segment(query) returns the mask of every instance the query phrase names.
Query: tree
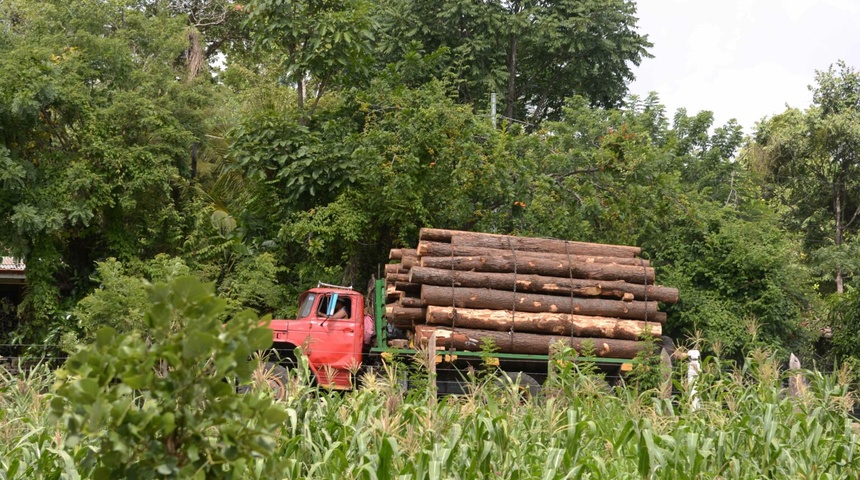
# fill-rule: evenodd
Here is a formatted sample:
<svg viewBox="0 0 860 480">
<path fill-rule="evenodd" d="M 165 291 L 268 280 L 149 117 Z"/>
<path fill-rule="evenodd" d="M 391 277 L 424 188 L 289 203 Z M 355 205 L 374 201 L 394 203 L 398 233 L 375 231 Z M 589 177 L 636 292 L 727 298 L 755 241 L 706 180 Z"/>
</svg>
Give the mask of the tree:
<svg viewBox="0 0 860 480">
<path fill-rule="evenodd" d="M 529 0 L 478 2 L 451 0 L 439 2 L 421 2 L 403 0 L 389 4 L 379 15 L 382 27 L 380 60 L 396 64 L 418 52 L 425 55 L 439 51 L 445 52 L 448 60 L 442 72 L 450 74 L 462 102 L 483 104 L 494 91 L 503 94 L 505 115 L 538 124 L 545 118 L 559 119 L 565 98 L 580 94 L 593 105 L 608 107 L 620 105 L 627 90 L 626 84 L 634 78 L 632 68 L 649 55 L 646 49 L 651 46 L 646 37 L 636 31 L 635 3 L 625 0 L 558 0 L 540 2 Z"/>
<path fill-rule="evenodd" d="M 830 270 L 836 293 L 843 293 L 846 276 L 850 276 L 859 266 L 853 242 L 859 224 L 860 206 L 860 103 L 860 73 L 840 61 L 826 71 L 816 71 L 816 85 L 809 87 L 813 92 L 813 105 L 804 112 L 792 109 L 759 124 L 751 150 L 753 164 L 771 180 L 775 187 L 773 193 L 789 210 L 793 225 L 805 232 L 806 245 L 820 266 Z"/>
<path fill-rule="evenodd" d="M 303 120 L 313 114 L 320 100 L 329 87 L 343 85 L 362 77 L 369 73 L 372 32 L 368 3 L 363 0 L 254 0 L 247 5 L 249 28 L 258 48 L 275 50 L 280 55 L 282 72 L 296 86 L 298 107 Z M 306 112 L 307 85 L 310 80 L 316 89 L 311 106 Z"/>
<path fill-rule="evenodd" d="M 540 169 L 531 180 L 520 231 L 559 238 L 640 245 L 657 269 L 659 283 L 680 288 L 680 302 L 669 307 L 668 333 L 678 337 L 700 333 L 708 343 L 708 350 L 722 349 L 722 354 L 738 357 L 753 345 L 777 349 L 810 352 L 813 339 L 811 277 L 802 265 L 797 241 L 782 229 L 777 215 L 760 197 L 758 188 L 734 157 L 742 138 L 735 121 L 713 129 L 713 116 L 709 111 L 690 116 L 683 110 L 677 111 L 671 124 L 654 94 L 645 99 L 630 99 L 629 107 L 615 110 L 590 108 L 583 97 L 568 100 L 562 121 L 544 123 L 545 139 L 531 151 Z"/>
<path fill-rule="evenodd" d="M 205 82 L 185 82 L 183 56 L 187 46 L 184 18 L 171 17 L 166 11 L 150 14 L 130 2 L 40 2 L 10 1 L 0 8 L 0 118 L 0 242 L 27 261 L 28 290 L 22 309 L 23 336 L 45 344 L 55 341 L 66 310 L 88 292 L 95 262 L 112 256 L 124 260 L 178 252 L 186 229 L 185 200 L 192 195 L 193 145 L 202 141 L 206 123 L 203 112 L 218 95 L 217 87 Z"/>
</svg>

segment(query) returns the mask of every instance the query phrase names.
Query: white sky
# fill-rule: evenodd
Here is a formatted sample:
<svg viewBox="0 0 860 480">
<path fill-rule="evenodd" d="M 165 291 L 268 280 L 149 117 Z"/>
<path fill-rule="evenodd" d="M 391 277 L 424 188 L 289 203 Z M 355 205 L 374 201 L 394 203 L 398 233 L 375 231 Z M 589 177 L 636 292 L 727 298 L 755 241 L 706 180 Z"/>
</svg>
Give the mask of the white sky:
<svg viewBox="0 0 860 480">
<path fill-rule="evenodd" d="M 655 58 L 645 60 L 634 71 L 637 79 L 630 87 L 630 92 L 643 96 L 656 90 L 670 119 L 677 108 L 685 107 L 690 115 L 706 109 L 714 113 L 716 126 L 736 118 L 747 134 L 751 133 L 756 121 L 783 111 L 787 105 L 804 109 L 811 105 L 811 92 L 806 87 L 814 82 L 815 70 L 824 70 L 840 59 L 860 71 L 860 0 L 637 0 L 639 33 L 647 34 L 654 47 L 650 50 Z"/>
</svg>

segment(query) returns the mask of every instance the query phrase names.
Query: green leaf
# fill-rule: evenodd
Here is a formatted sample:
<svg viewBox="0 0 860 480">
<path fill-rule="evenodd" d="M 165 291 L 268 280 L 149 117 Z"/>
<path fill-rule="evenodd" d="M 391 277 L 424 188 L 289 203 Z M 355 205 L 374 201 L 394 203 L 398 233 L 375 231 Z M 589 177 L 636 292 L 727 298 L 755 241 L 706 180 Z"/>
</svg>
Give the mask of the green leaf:
<svg viewBox="0 0 860 480">
<path fill-rule="evenodd" d="M 188 334 L 183 342 L 182 354 L 184 359 L 188 360 L 193 359 L 202 360 L 209 356 L 210 352 L 214 352 L 214 348 L 217 343 L 216 337 L 211 333 L 199 331 L 193 331 Z"/>
<path fill-rule="evenodd" d="M 262 350 L 270 348 L 272 346 L 273 338 L 273 331 L 267 327 L 258 327 L 248 331 L 248 338 L 249 344 L 252 350 Z"/>
</svg>

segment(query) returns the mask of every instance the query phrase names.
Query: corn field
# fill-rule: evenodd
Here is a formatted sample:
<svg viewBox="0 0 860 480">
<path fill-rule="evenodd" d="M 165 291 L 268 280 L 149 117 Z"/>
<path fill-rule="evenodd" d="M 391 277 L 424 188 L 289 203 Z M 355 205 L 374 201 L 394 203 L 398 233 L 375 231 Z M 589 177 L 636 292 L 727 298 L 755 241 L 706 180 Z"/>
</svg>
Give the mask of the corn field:
<svg viewBox="0 0 860 480">
<path fill-rule="evenodd" d="M 397 366 L 362 378 L 363 387 L 351 393 L 322 392 L 311 386 L 306 370 L 293 370 L 281 405 L 287 415 L 271 454 L 256 459 L 259 473 L 267 463 L 276 462 L 283 479 L 602 479 L 801 479 L 860 478 L 860 458 L 857 454 L 859 426 L 848 413 L 855 403 L 846 371 L 828 375 L 805 370 L 806 383 L 797 396 L 788 396 L 784 387 L 786 375 L 768 355 L 755 354 L 740 367 L 732 368 L 714 359 L 706 359 L 697 382 L 698 409 L 691 408 L 690 391 L 679 381 L 671 398 L 662 398 L 655 392 L 619 387 L 610 390 L 594 372 L 573 367 L 553 372 L 537 398 L 525 400 L 512 381 L 486 375 L 472 379 L 472 391 L 466 395 L 437 398 L 427 387 L 404 391 Z M 0 479 L 86 478 L 81 460 L 85 451 L 99 448 L 97 444 L 65 442 L 63 429 L 48 415 L 53 373 L 39 368 L 15 376 L 0 370 Z M 140 478 L 164 478 L 158 475 L 142 474 Z M 264 373 L 257 383 L 265 384 Z"/>
</svg>

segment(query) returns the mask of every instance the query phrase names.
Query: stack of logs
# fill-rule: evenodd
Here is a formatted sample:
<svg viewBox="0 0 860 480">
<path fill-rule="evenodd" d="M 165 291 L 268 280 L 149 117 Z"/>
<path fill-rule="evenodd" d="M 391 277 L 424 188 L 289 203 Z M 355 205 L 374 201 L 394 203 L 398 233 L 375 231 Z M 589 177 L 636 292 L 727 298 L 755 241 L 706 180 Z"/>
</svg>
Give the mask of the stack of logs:
<svg viewBox="0 0 860 480">
<path fill-rule="evenodd" d="M 611 245 L 425 228 L 421 230 L 418 249 L 392 249 L 389 258 L 400 262 L 386 265 L 387 304 L 386 316 L 389 323 L 413 333 L 415 343 L 425 345 L 435 333 L 437 346 L 460 350 L 480 351 L 483 343 L 490 341 L 500 353 L 548 354 L 553 343 L 561 342 L 581 352 L 584 340 L 592 340 L 597 357 L 633 358 L 645 344 L 640 341 L 643 335 L 661 336 L 666 315 L 658 310 L 658 302 L 673 303 L 679 299 L 677 289 L 655 285 L 654 270 L 647 261 L 638 257 L 641 249 L 631 246 Z"/>
</svg>

